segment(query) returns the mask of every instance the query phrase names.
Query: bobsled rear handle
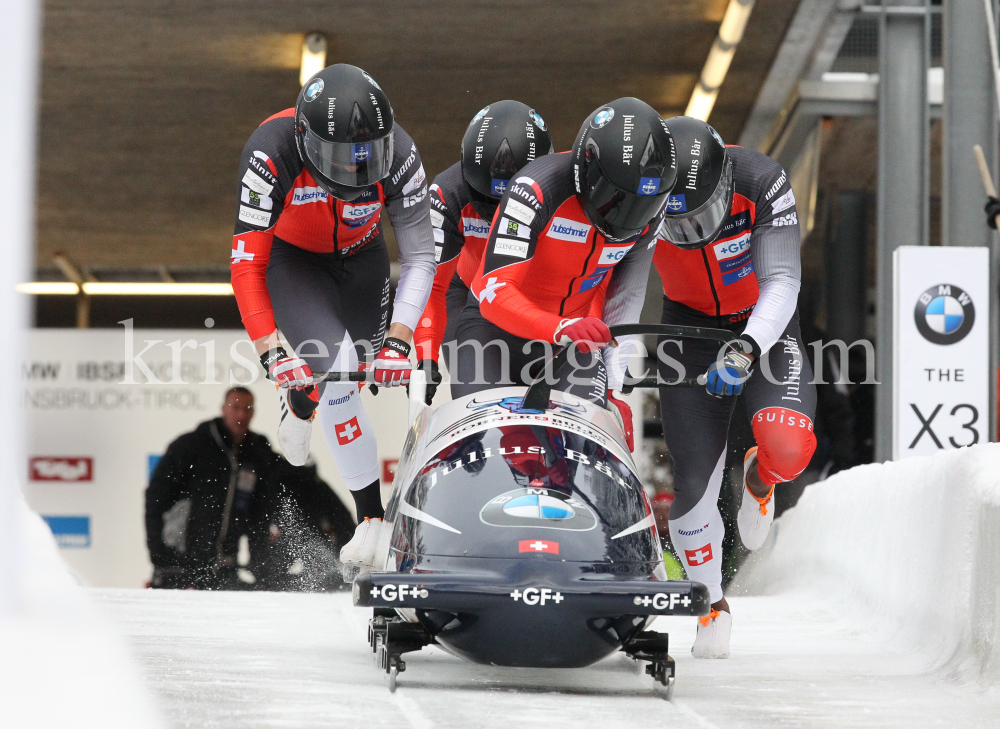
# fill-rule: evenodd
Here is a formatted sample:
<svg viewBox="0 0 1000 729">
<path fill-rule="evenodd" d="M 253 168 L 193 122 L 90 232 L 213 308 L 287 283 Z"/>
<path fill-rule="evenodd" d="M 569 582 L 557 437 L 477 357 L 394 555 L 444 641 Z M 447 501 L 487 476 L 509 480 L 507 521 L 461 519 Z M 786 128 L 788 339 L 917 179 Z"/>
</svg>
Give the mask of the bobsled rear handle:
<svg viewBox="0 0 1000 729">
<path fill-rule="evenodd" d="M 739 338 L 732 331 L 714 328 L 665 324 L 641 323 L 616 325 L 609 327 L 612 337 L 647 334 L 652 335 L 712 340 L 725 343 Z"/>
</svg>

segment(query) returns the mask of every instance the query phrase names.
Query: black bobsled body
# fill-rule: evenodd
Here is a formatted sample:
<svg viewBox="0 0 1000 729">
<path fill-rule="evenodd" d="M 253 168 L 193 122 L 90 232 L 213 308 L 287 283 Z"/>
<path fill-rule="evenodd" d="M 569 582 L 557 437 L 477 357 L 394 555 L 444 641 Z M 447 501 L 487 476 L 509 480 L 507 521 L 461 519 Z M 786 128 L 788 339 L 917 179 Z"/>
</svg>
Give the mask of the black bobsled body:
<svg viewBox="0 0 1000 729">
<path fill-rule="evenodd" d="M 698 582 L 668 581 L 652 511 L 619 428 L 608 411 L 564 393 L 552 392 L 546 409 L 523 409 L 524 387 L 498 388 L 423 411 L 413 423 L 398 467 L 378 554 L 380 570 L 357 577 L 354 586 L 355 604 L 374 607 L 383 615 L 391 608 L 425 638 L 472 662 L 509 666 L 576 667 L 589 665 L 652 634 L 642 632 L 651 616 L 662 614 L 705 615 L 709 610 L 708 590 Z"/>
</svg>

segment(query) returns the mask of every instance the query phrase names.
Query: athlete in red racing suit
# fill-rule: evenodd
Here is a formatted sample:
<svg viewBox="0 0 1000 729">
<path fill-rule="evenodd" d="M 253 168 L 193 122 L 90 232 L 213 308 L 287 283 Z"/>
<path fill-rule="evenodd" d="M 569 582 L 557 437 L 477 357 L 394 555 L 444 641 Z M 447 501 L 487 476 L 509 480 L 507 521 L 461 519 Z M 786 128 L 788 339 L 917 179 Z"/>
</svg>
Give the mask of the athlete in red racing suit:
<svg viewBox="0 0 1000 729">
<path fill-rule="evenodd" d="M 658 357 L 661 378 L 673 381 L 681 368 L 690 376 L 708 371 L 707 388 L 659 388 L 664 437 L 673 460 L 675 498 L 670 511 L 670 537 L 690 578 L 708 585 L 714 612 L 701 623 L 693 652 L 696 657 L 727 657 L 731 620 L 720 582 L 724 525 L 717 505 L 726 457 L 728 429 L 736 398 L 716 395 L 742 393 L 758 446 L 746 453 L 746 474 L 738 523 L 743 543 L 752 550 L 762 545 L 774 513 L 773 487 L 777 483 L 794 479 L 805 469 L 817 445 L 812 425 L 817 401 L 811 370 L 803 348 L 796 309 L 800 278 L 800 240 L 795 199 L 784 169 L 762 153 L 734 146 L 726 147 L 711 126 L 686 116 L 667 120 L 678 149 L 678 181 L 672 191 L 654 258 L 664 288 L 663 323 L 730 329 L 749 351 L 729 350 L 720 374 L 720 345 L 702 340 L 684 341 L 682 350 L 666 342 L 664 350 L 675 362 Z"/>
<path fill-rule="evenodd" d="M 443 342 L 450 372 L 454 371 L 455 324 L 467 301 L 470 286 L 480 264 L 496 209 L 507 186 L 520 169 L 538 157 L 551 153 L 552 145 L 545 123 L 541 116 L 521 102 L 506 100 L 491 104 L 477 113 L 467 128 L 462 145 L 462 159 L 438 175 L 430 188 L 431 218 L 434 230 L 437 271 L 431 295 L 414 337 L 419 366 L 429 370 L 427 401 L 429 405 L 440 380 L 437 361 Z"/>
<path fill-rule="evenodd" d="M 534 376 L 533 368 L 552 355 L 552 345 L 576 343 L 567 372 L 550 373 L 557 388 L 603 405 L 610 405 L 621 421 L 627 442 L 632 447 L 631 414 L 624 402 L 611 393 L 600 349 L 611 341 L 607 326 L 639 320 L 656 231 L 675 172 L 674 149 L 669 133 L 654 110 L 640 100 L 625 98 L 596 110 L 585 122 L 571 153 L 550 155 L 527 165 L 506 192 L 497 211 L 468 306 L 462 311 L 455 333 L 461 344 L 453 393 L 459 396 L 498 385 L 530 382 Z"/>
<path fill-rule="evenodd" d="M 374 430 L 364 411 L 357 385 L 312 382 L 312 371 L 352 371 L 372 363 L 380 385 L 402 384 L 408 375 L 408 341 L 427 300 L 435 271 L 433 241 L 425 175 L 417 148 L 407 133 L 393 121 L 392 110 L 377 84 L 361 69 L 341 64 L 323 70 L 302 89 L 296 109 L 285 110 L 264 121 L 251 136 L 241 157 L 239 201 L 231 257 L 232 284 L 244 323 L 270 377 L 281 385 L 282 411 L 279 439 L 288 459 L 299 466 L 307 458 L 311 422 L 317 413 L 341 474 L 355 497 L 358 518 L 382 518 L 378 464 Z M 389 323 L 389 259 L 382 231 L 382 210 L 386 210 L 397 240 L 402 269 Z M 332 132 L 324 139 L 309 130 L 321 127 L 317 117 L 333 132 L 349 135 L 344 143 Z M 354 186 L 326 177 L 317 166 L 317 160 L 331 176 L 343 172 Z M 365 185 L 365 160 L 381 165 Z M 277 328 L 296 353 L 289 357 L 279 345 Z M 347 148 L 348 165 L 335 160 L 346 152 L 335 145 Z M 343 550 L 342 559 L 349 561 L 351 541 Z M 301 150 L 316 150 L 314 160 Z"/>
</svg>

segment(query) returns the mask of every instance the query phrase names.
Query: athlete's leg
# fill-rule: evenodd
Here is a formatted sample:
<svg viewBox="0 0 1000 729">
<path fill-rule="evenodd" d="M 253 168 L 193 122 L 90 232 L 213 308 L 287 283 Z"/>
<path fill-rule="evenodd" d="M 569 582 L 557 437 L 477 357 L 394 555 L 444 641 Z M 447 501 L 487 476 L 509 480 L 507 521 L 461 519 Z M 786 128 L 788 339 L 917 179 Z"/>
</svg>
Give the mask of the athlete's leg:
<svg viewBox="0 0 1000 729">
<path fill-rule="evenodd" d="M 337 259 L 329 255 L 314 254 L 275 240 L 267 281 L 277 323 L 288 342 L 309 363 L 315 372 L 357 370 L 358 350 L 345 324 L 348 320 L 369 338 L 378 337 L 388 297 L 384 290 L 388 277 L 388 262 L 384 248 L 373 250 L 369 256 L 363 250 L 350 259 Z M 362 407 L 357 385 L 328 383 L 315 389 L 312 394 L 327 441 L 342 476 L 352 492 L 365 490 L 365 495 L 357 505 L 360 516 L 380 516 L 381 502 L 367 497 L 368 492 L 378 492 L 377 448 L 373 429 Z"/>
<path fill-rule="evenodd" d="M 370 363 L 381 347 L 388 325 L 388 310 L 390 294 L 390 266 L 384 239 L 380 238 L 350 257 L 331 262 L 329 268 L 338 285 L 343 319 L 348 329 L 338 348 L 332 370 L 357 371 L 359 362 Z M 359 521 L 364 517 L 380 518 L 385 514 L 381 503 L 380 472 L 375 434 L 361 401 L 360 388 L 356 385 L 327 383 L 319 408 L 319 417 L 327 443 L 337 460 L 339 470 L 355 499 Z"/>
<path fill-rule="evenodd" d="M 454 399 L 493 388 L 522 384 L 517 375 L 527 361 L 527 355 L 522 352 L 523 340 L 503 330 L 483 317 L 475 300 L 470 293 L 467 304 L 457 317 L 453 346 L 443 348 L 447 365 L 452 375 L 451 392 Z"/>
<path fill-rule="evenodd" d="M 752 480 L 769 487 L 776 483 L 793 480 L 806 468 L 817 445 L 813 425 L 816 407 L 816 393 L 810 364 L 801 341 L 797 314 L 791 320 L 781 338 L 768 352 L 760 363 L 747 383 L 743 396 L 758 446 L 756 471 Z M 756 485 L 751 481 L 751 490 Z"/>
<path fill-rule="evenodd" d="M 810 364 L 803 350 L 797 315 L 792 318 L 781 338 L 761 359 L 747 383 L 744 394 L 746 409 L 749 415 L 757 446 L 749 451 L 744 460 L 744 487 L 737 521 L 741 539 L 748 549 L 757 549 L 765 542 L 774 516 L 774 486 L 778 483 L 793 480 L 807 467 L 816 446 L 813 422 L 816 406 L 816 394 Z"/>
<path fill-rule="evenodd" d="M 722 591 L 722 544 L 725 528 L 717 505 L 726 457 L 728 429 L 735 402 L 733 397 L 717 398 L 709 395 L 703 387 L 664 386 L 659 389 L 664 438 L 673 461 L 675 498 L 671 506 L 669 522 L 671 539 L 690 579 L 701 582 L 708 587 L 713 608 L 729 610 Z M 683 377 L 692 377 L 705 371 L 718 356 L 719 345 L 709 341 L 685 339 L 680 346 L 669 341 L 658 344 L 658 364 L 660 377 L 668 381 Z M 663 323 L 692 324 L 664 313 Z M 676 361 L 668 364 L 667 357 Z"/>
</svg>

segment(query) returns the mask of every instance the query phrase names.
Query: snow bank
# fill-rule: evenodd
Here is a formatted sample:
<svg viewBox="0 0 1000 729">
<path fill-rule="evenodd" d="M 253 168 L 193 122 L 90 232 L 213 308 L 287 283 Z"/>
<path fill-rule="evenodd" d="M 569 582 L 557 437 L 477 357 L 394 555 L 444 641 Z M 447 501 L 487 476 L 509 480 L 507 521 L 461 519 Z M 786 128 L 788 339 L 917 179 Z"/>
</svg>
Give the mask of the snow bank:
<svg viewBox="0 0 1000 729">
<path fill-rule="evenodd" d="M 14 557 L 17 580 L 13 615 L 0 616 L 0 724 L 5 727 L 131 729 L 163 726 L 122 640 L 95 610 L 62 561 L 48 527 L 27 506 L 18 491 L 14 512 L 18 550 Z"/>
<path fill-rule="evenodd" d="M 903 651 L 913 650 L 934 666 L 990 684 L 1000 684 L 1000 444 L 988 444 L 905 461 L 856 467 L 808 488 L 796 507 L 776 522 L 767 545 L 754 554 L 735 579 L 729 594 L 772 594 L 810 591 L 858 615 L 860 630 L 877 633 Z"/>
</svg>

